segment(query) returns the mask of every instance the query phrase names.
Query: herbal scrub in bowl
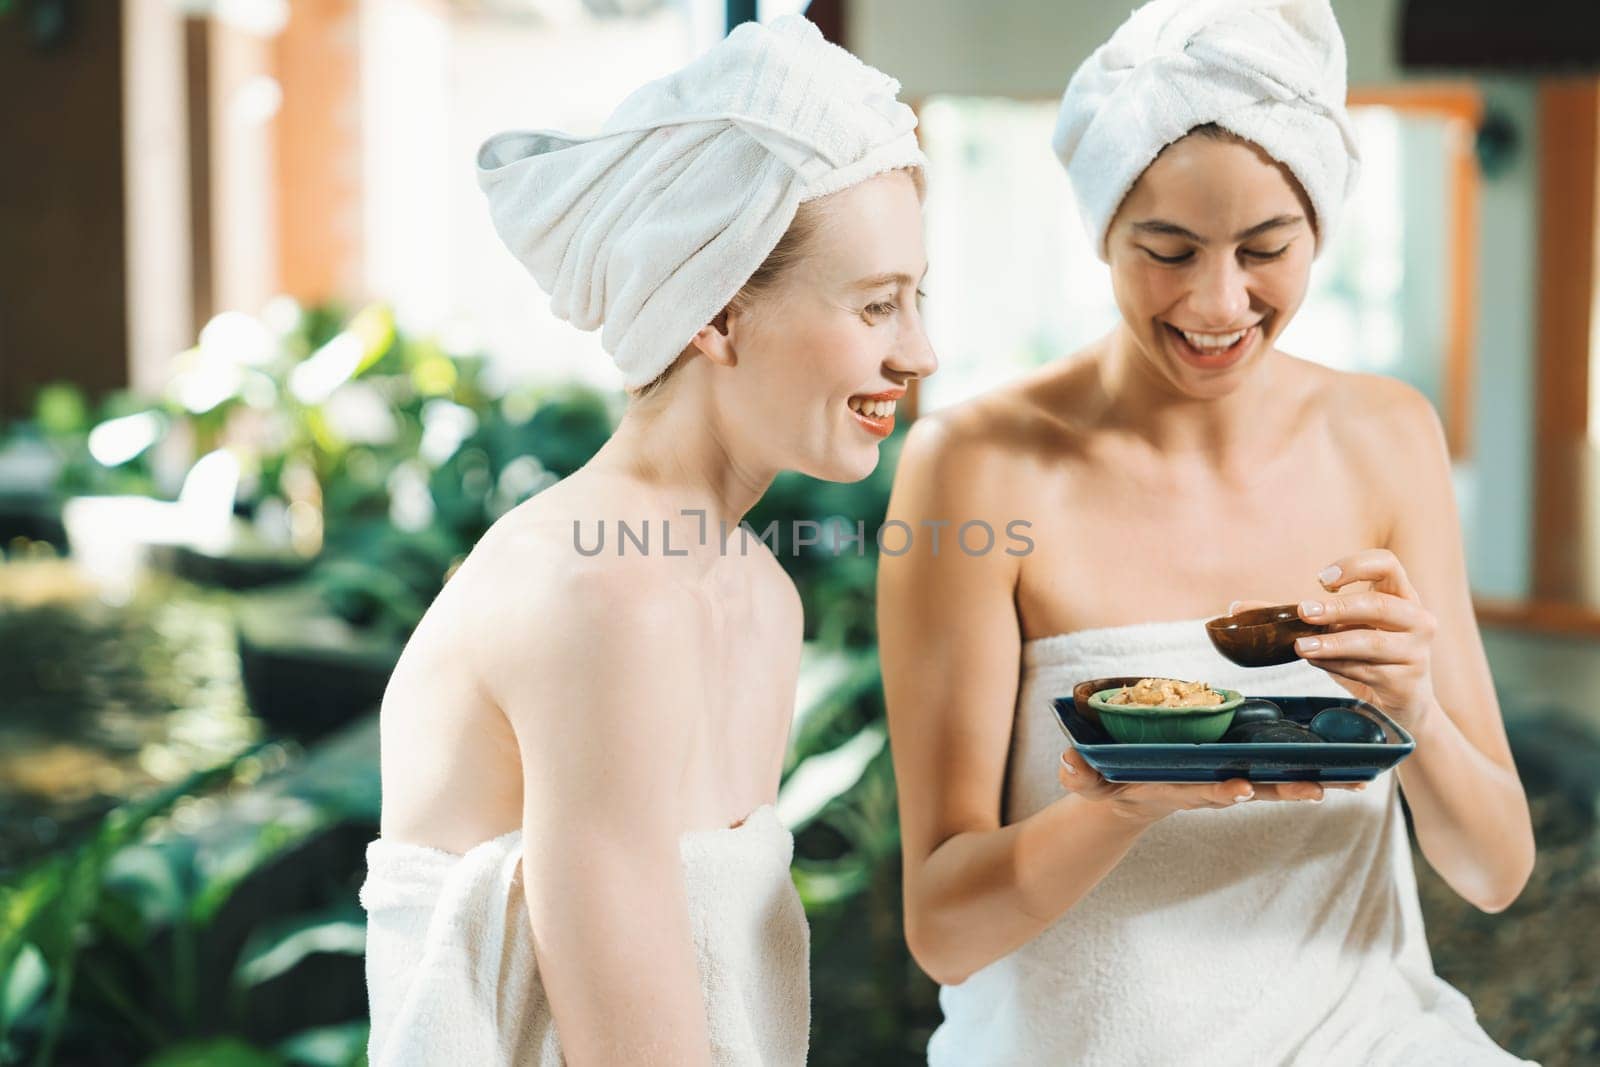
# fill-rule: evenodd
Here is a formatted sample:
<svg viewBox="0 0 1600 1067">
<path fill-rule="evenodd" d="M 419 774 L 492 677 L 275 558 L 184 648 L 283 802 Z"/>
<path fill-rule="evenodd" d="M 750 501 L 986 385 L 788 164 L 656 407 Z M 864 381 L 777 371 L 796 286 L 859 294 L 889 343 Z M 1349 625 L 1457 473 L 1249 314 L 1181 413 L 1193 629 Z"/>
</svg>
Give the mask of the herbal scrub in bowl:
<svg viewBox="0 0 1600 1067">
<path fill-rule="evenodd" d="M 1195 743 L 1215 741 L 1229 729 L 1236 708 L 1244 701 L 1238 691 L 1213 689 L 1208 683 L 1161 678 L 1145 678 L 1133 685 L 1102 690 L 1090 697 L 1090 705 L 1097 712 L 1102 726 L 1119 743 Z"/>
</svg>

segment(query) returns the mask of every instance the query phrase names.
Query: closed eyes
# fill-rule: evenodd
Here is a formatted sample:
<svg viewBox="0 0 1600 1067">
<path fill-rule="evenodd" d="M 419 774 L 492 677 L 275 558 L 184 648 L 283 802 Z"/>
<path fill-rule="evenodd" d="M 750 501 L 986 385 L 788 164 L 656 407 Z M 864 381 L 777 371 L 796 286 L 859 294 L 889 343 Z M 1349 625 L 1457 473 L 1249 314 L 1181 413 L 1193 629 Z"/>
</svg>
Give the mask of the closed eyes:
<svg viewBox="0 0 1600 1067">
<path fill-rule="evenodd" d="M 1259 262 L 1267 262 L 1278 259 L 1286 252 L 1290 244 L 1286 244 L 1274 250 L 1240 249 L 1240 255 Z M 1167 265 L 1176 265 L 1188 262 L 1193 258 L 1195 252 L 1191 249 L 1177 256 L 1164 256 L 1144 246 L 1138 246 L 1155 261 Z"/>
</svg>

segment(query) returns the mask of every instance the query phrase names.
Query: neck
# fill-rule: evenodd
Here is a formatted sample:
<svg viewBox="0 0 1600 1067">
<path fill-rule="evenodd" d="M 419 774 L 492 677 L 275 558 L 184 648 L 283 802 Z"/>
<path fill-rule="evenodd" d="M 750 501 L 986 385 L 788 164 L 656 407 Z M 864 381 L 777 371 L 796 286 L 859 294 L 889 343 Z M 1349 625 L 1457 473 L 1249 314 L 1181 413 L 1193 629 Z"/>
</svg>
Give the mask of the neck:
<svg viewBox="0 0 1600 1067">
<path fill-rule="evenodd" d="M 1236 470 L 1253 463 L 1266 424 L 1261 415 L 1274 410 L 1269 397 L 1277 356 L 1270 349 L 1229 394 L 1215 397 L 1195 397 L 1183 394 L 1152 365 L 1125 324 L 1120 324 L 1109 340 L 1100 365 L 1107 423 L 1137 435 L 1165 457 L 1194 459 L 1222 471 Z"/>
<path fill-rule="evenodd" d="M 763 495 L 777 473 L 737 459 L 712 411 L 693 396 L 661 397 L 631 405 L 616 430 L 587 466 L 640 483 L 648 499 L 675 519 L 682 511 L 703 511 L 710 530 L 725 522 L 731 531 Z"/>
</svg>

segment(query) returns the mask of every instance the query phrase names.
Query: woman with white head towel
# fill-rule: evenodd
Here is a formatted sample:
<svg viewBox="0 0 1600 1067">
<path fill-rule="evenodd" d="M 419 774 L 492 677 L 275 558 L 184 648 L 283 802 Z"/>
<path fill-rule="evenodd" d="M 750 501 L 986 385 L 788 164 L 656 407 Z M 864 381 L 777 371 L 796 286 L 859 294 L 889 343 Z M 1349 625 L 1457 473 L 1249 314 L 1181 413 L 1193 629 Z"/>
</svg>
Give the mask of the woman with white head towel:
<svg viewBox="0 0 1600 1067">
<path fill-rule="evenodd" d="M 1488 912 L 1505 908 L 1523 887 L 1534 859 L 1530 823 L 1473 615 L 1443 435 L 1429 401 L 1399 381 L 1327 370 L 1273 346 L 1305 296 L 1313 255 L 1329 241 L 1359 161 L 1346 114 L 1344 45 L 1327 0 L 1158 0 L 1141 8 L 1076 71 L 1064 95 L 1054 140 L 1095 247 L 1108 263 L 1121 321 L 1086 349 L 968 404 L 918 420 L 901 455 L 890 518 L 1032 523 L 1027 555 L 910 552 L 880 561 L 879 628 L 901 815 L 908 943 L 925 970 L 942 983 L 943 1022 L 927 1049 L 933 1065 L 1035 1064 L 1446 1067 L 1519 1063 L 1483 1033 L 1467 1000 L 1432 971 L 1399 794 L 1405 793 L 1424 855 L 1456 892 Z M 1415 753 L 1364 789 L 1232 780 L 1198 785 L 1107 783 L 1061 739 L 1050 704 L 1082 680 L 1123 675 L 1183 677 L 1258 695 L 1363 697 L 1415 734 Z M 1286 666 L 1240 669 L 1212 649 L 1202 623 L 1238 600 L 1300 603 L 1300 617 L 1337 626 Z"/>
<path fill-rule="evenodd" d="M 480 148 L 477 171 L 500 236 L 550 294 L 554 313 L 600 334 L 633 395 L 618 431 L 585 467 L 507 514 L 480 541 L 422 620 L 390 682 L 381 711 L 383 815 L 361 896 L 368 913 L 372 1064 L 802 1064 L 809 1021 L 808 926 L 788 871 L 793 841 L 773 809 L 793 706 L 803 623 L 796 590 L 765 544 L 732 531 L 781 469 L 850 482 L 870 473 L 908 382 L 935 369 L 915 298 L 926 265 L 921 234 L 922 157 L 897 85 L 793 17 L 742 26 L 694 63 L 632 94 L 594 138 L 539 131 L 499 134 Z"/>
</svg>

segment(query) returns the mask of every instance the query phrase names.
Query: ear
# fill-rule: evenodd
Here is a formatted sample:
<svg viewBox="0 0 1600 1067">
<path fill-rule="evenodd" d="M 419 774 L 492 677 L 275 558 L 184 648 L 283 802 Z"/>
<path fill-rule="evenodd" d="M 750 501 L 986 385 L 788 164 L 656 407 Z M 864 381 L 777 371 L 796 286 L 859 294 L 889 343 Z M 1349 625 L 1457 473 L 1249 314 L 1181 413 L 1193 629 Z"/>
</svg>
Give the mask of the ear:
<svg viewBox="0 0 1600 1067">
<path fill-rule="evenodd" d="M 730 320 L 732 314 L 725 308 L 709 323 L 698 331 L 691 340 L 691 345 L 714 364 L 720 366 L 734 366 L 737 361 Z"/>
</svg>

